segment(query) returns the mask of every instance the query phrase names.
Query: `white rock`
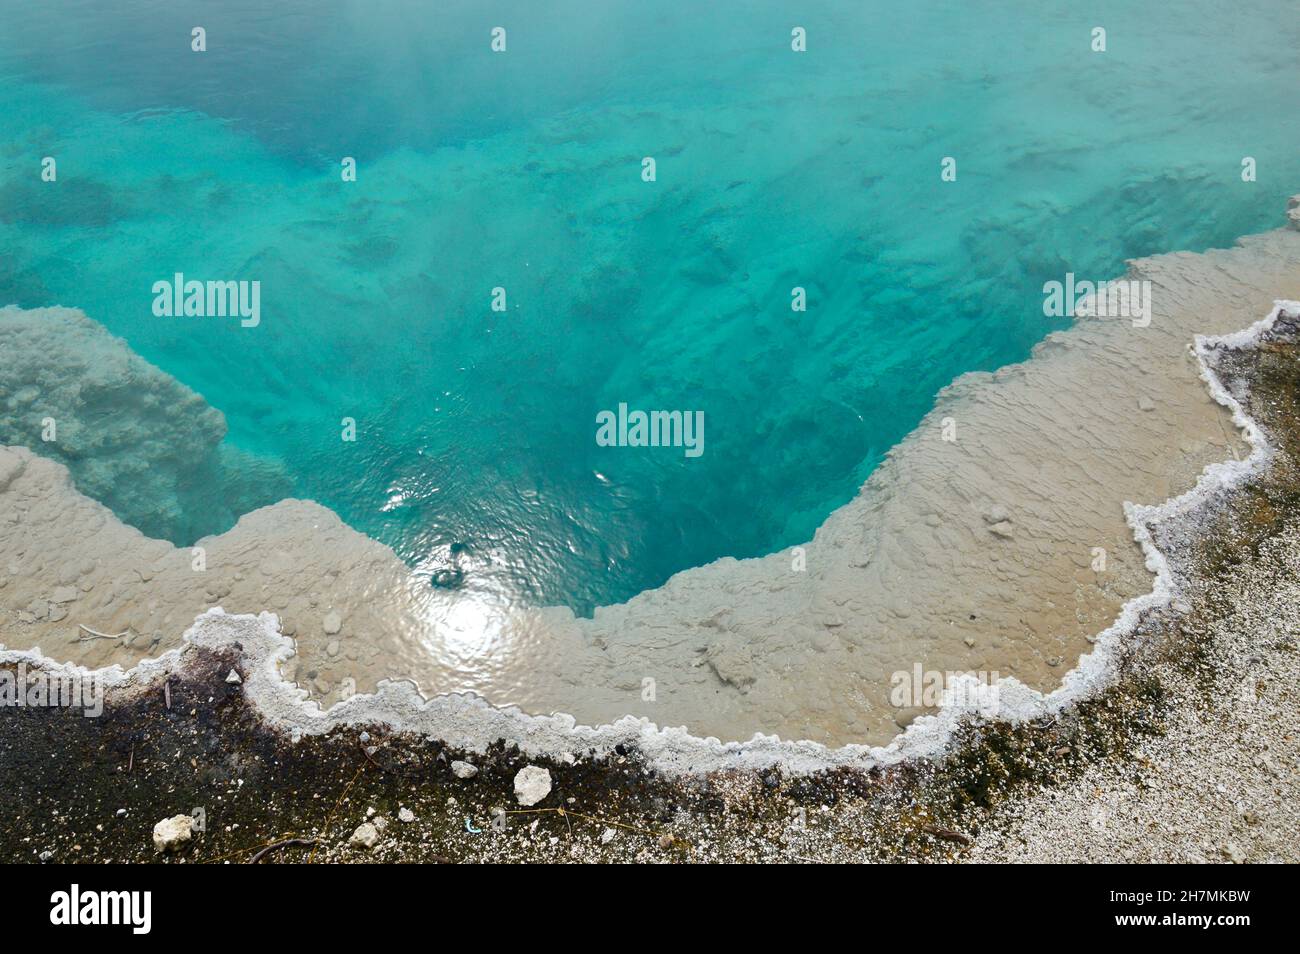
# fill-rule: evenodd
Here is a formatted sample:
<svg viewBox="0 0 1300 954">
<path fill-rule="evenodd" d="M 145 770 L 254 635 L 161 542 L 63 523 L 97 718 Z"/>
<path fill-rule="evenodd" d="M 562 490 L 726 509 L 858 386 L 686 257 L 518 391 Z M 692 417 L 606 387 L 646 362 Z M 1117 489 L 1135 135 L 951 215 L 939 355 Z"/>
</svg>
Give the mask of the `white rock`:
<svg viewBox="0 0 1300 954">
<path fill-rule="evenodd" d="M 153 829 L 153 842 L 157 851 L 162 852 L 168 852 L 178 850 L 181 845 L 191 840 L 192 836 L 192 818 L 188 815 L 178 814 L 157 823 Z"/>
<path fill-rule="evenodd" d="M 399 822 L 408 823 L 414 822 L 416 817 L 412 811 L 403 806 L 399 808 L 398 817 Z"/>
<path fill-rule="evenodd" d="M 478 768 L 471 763 L 457 760 L 451 763 L 451 770 L 456 777 L 463 779 L 467 779 L 475 777 L 478 773 Z"/>
<path fill-rule="evenodd" d="M 552 789 L 552 782 L 549 770 L 535 766 L 527 766 L 518 772 L 514 780 L 514 791 L 519 804 L 526 807 L 534 805 L 545 799 Z"/>
<path fill-rule="evenodd" d="M 369 850 L 378 842 L 379 832 L 373 824 L 366 822 L 359 825 L 350 838 L 348 844 L 353 847 L 359 847 Z"/>
<path fill-rule="evenodd" d="M 224 681 L 229 684 L 238 684 L 242 683 L 242 680 L 236 671 L 232 667 L 232 669 Z"/>
<path fill-rule="evenodd" d="M 341 631 L 342 625 L 342 619 L 337 611 L 332 611 L 325 615 L 322 626 L 326 635 L 336 635 Z"/>
<path fill-rule="evenodd" d="M 1010 520 L 1010 515 L 1006 508 L 999 504 L 995 504 L 985 513 L 983 518 L 987 524 L 996 524 L 1006 522 Z"/>
<path fill-rule="evenodd" d="M 600 840 L 601 844 L 609 844 L 614 838 L 616 834 L 615 830 L 612 828 L 607 828 L 601 833 Z"/>
</svg>

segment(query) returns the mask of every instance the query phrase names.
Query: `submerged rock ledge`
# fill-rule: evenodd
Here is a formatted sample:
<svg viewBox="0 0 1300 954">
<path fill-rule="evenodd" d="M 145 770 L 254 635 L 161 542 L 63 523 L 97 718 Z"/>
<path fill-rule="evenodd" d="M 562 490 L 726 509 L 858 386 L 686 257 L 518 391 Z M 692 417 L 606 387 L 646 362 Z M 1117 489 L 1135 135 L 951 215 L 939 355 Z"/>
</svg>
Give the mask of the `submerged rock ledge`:
<svg viewBox="0 0 1300 954">
<path fill-rule="evenodd" d="M 1212 343 L 1194 337 L 1246 327 L 1279 298 L 1300 298 L 1300 232 L 1280 230 L 1242 239 L 1235 249 L 1164 255 L 1131 263 L 1131 276 L 1152 282 L 1154 313 L 1149 328 L 1111 319 L 1085 319 L 1044 341 L 1029 361 L 989 374 L 965 375 L 940 395 L 935 409 L 876 471 L 855 500 L 832 514 L 805 549 L 806 571 L 794 570 L 789 552 L 752 560 L 726 560 L 678 574 L 662 587 L 580 621 L 566 609 L 520 610 L 506 615 L 424 587 L 384 546 L 345 527 L 332 512 L 308 501 L 287 501 L 247 514 L 229 532 L 202 540 L 207 569 L 195 572 L 190 551 L 146 538 L 79 493 L 62 466 L 19 448 L 0 449 L 0 642 L 17 649 L 40 647 L 55 661 L 126 667 L 192 640 L 270 641 L 251 657 L 254 670 L 273 660 L 330 711 L 314 717 L 276 673 L 266 673 L 265 706 L 318 731 L 384 710 L 396 722 L 415 717 L 472 748 L 492 738 L 534 736 L 541 751 L 573 733 L 598 732 L 589 741 L 634 735 L 661 751 L 664 765 L 860 762 L 931 751 L 955 713 L 921 721 L 884 750 L 905 719 L 888 701 L 890 673 L 913 669 L 998 672 L 1005 712 L 1029 714 L 1078 696 L 1101 677 L 1110 648 L 1141 610 L 1169 597 L 1162 557 L 1148 547 L 1146 524 L 1241 476 L 1264 452 L 1257 446 L 1243 462 L 1226 406 L 1251 438 L 1253 430 L 1200 361 Z M 469 691 L 519 709 L 497 709 L 463 694 L 423 701 L 414 686 L 380 685 L 389 676 L 410 677 L 425 696 Z M 1090 569 L 1096 547 L 1109 555 L 1105 573 Z M 705 736 L 736 740 L 771 733 L 744 745 L 703 742 Z M 957 422 L 957 441 L 940 438 L 944 418 Z M 82 626 L 124 638 L 85 640 Z M 645 678 L 656 681 L 655 701 L 640 697 Z M 1098 647 L 1073 667 L 1099 631 Z M 346 696 L 380 687 L 376 698 Z M 571 713 L 534 719 L 521 713 Z"/>
</svg>

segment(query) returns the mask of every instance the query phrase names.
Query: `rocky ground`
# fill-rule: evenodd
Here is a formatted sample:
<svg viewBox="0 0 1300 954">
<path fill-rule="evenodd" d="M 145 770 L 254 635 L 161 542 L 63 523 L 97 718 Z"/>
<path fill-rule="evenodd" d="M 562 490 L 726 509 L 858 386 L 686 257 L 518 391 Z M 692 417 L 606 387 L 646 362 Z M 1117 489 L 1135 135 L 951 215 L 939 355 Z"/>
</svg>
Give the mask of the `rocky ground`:
<svg viewBox="0 0 1300 954">
<path fill-rule="evenodd" d="M 589 750 L 558 760 L 527 758 L 503 741 L 484 753 L 456 751 L 433 739 L 359 727 L 294 741 L 267 725 L 229 674 L 241 664 L 237 653 L 196 652 L 185 670 L 110 705 L 97 720 L 63 708 L 12 708 L 1 712 L 0 852 L 11 861 L 217 863 L 417 861 L 789 861 L 1300 861 L 1300 802 L 1290 796 L 1300 775 L 1300 402 L 1300 350 L 1288 338 L 1223 358 L 1227 379 L 1261 424 L 1280 449 L 1268 472 L 1237 492 L 1208 504 L 1198 533 L 1169 529 L 1156 534 L 1189 586 L 1174 607 L 1143 618 L 1113 687 L 1043 723 L 966 725 L 943 761 L 797 777 L 777 770 L 669 778 L 657 774 L 633 749 Z"/>
</svg>

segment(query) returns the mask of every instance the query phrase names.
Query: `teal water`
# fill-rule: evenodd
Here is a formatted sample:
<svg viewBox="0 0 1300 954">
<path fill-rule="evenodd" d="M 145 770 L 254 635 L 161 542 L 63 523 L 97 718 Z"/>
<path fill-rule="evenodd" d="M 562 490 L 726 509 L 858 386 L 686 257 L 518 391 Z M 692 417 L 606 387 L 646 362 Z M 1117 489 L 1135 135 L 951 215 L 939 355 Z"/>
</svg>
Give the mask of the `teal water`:
<svg viewBox="0 0 1300 954">
<path fill-rule="evenodd" d="M 754 556 L 809 539 L 959 373 L 1016 362 L 1059 323 L 1042 316 L 1043 281 L 1119 275 L 1125 259 L 1170 249 L 1203 249 L 1276 224 L 1284 196 L 1300 190 L 1296 77 L 1300 24 L 1291 2 L 1071 3 L 716 3 L 252 2 L 0 3 L 0 304 L 77 306 L 226 414 L 232 447 L 280 467 L 297 496 L 315 498 L 446 586 L 471 578 L 503 598 L 591 611 L 721 556 Z M 232 320 L 155 317 L 151 286 L 178 271 L 192 278 L 260 280 L 262 324 L 246 330 Z M 704 411 L 707 452 L 693 460 L 674 449 L 597 447 L 594 415 L 618 406 Z M 189 487 L 187 510 L 145 528 L 183 544 L 231 525 L 229 507 L 200 505 Z M 247 507 L 278 500 L 284 481 L 239 490 Z M 40 182 L 41 157 L 58 158 L 58 184 Z M 341 182 L 340 157 L 357 157 L 358 182 Z M 207 28 L 208 53 L 190 52 L 193 25 Z M 808 53 L 790 51 L 793 25 L 808 29 Z M 108 505 L 140 512 L 126 483 Z M 807 287 L 808 312 L 791 312 L 791 287 Z M 491 52 L 489 30 L 507 27 L 507 53 Z M 1107 52 L 1090 51 L 1090 29 L 1107 27 Z M 1257 159 L 1258 182 L 1241 182 L 1241 157 Z M 641 181 L 641 157 L 657 158 L 657 182 Z M 957 181 L 940 181 L 942 157 L 958 159 Z M 357 442 L 340 441 L 341 418 L 356 418 Z M 507 288 L 507 312 L 490 310 L 493 287 Z"/>
</svg>

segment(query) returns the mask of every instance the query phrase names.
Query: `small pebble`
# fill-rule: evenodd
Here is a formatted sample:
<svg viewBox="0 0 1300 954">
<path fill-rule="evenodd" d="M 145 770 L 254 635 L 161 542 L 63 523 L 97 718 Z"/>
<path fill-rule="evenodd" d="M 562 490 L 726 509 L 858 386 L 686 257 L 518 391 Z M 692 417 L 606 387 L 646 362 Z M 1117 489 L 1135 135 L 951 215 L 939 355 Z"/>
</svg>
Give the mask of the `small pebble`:
<svg viewBox="0 0 1300 954">
<path fill-rule="evenodd" d="M 375 825 L 368 822 L 359 825 L 350 838 L 348 844 L 353 847 L 363 848 L 367 850 L 372 849 L 378 840 L 379 832 Z"/>
</svg>

